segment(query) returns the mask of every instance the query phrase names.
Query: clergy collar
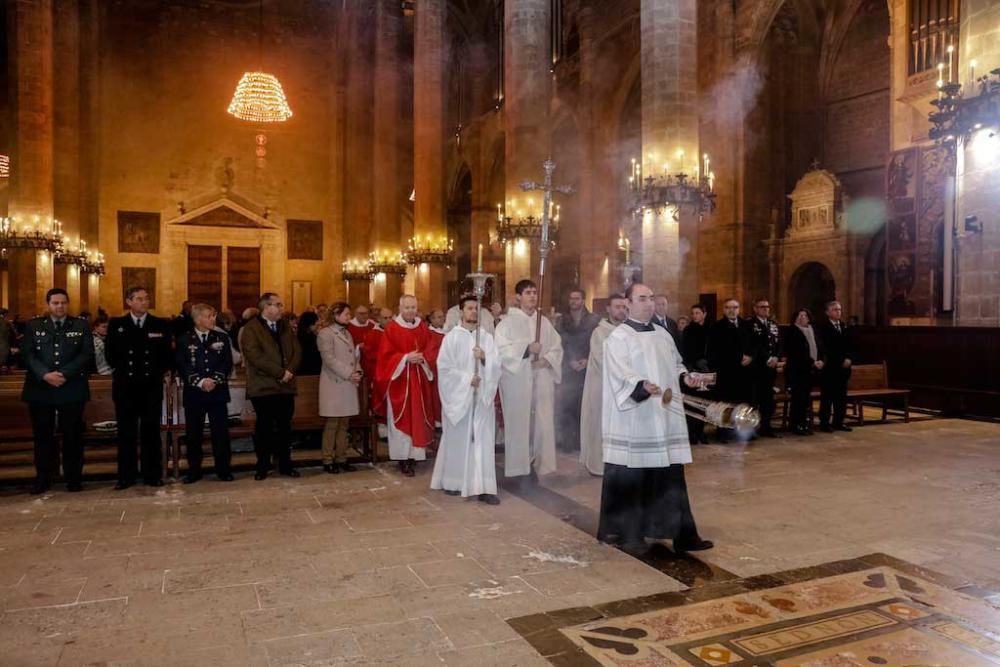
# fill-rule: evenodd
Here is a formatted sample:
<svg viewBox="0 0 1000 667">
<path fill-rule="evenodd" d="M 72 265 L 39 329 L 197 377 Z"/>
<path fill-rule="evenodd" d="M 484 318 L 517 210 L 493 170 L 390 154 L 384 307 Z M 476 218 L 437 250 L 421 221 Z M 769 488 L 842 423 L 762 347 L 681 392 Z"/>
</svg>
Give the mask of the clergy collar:
<svg viewBox="0 0 1000 667">
<path fill-rule="evenodd" d="M 512 312 L 520 313 L 522 315 L 530 319 L 534 319 L 539 312 L 537 308 L 535 310 L 532 314 L 529 314 L 519 307 L 513 306 L 509 308 L 509 313 Z"/>
<path fill-rule="evenodd" d="M 604 318 L 603 322 L 604 321 L 612 326 L 617 327 L 620 323 L 616 322 L 609 318 Z"/>
<path fill-rule="evenodd" d="M 435 327 L 429 325 L 429 327 L 428 327 L 431 331 L 441 335 L 445 335 L 446 331 L 442 328 Z"/>
<path fill-rule="evenodd" d="M 655 331 L 655 327 L 652 323 L 652 321 L 645 323 L 640 322 L 632 318 L 628 318 L 624 324 L 625 324 L 638 332 L 648 332 Z"/>
<path fill-rule="evenodd" d="M 362 328 L 368 328 L 377 327 L 377 326 L 370 318 L 363 324 L 358 321 L 356 317 L 350 321 L 350 325 Z"/>
<path fill-rule="evenodd" d="M 400 315 L 396 315 L 393 319 L 398 324 L 403 327 L 407 329 L 416 329 L 421 323 L 421 319 L 417 315 L 412 323 L 408 322 Z"/>
</svg>

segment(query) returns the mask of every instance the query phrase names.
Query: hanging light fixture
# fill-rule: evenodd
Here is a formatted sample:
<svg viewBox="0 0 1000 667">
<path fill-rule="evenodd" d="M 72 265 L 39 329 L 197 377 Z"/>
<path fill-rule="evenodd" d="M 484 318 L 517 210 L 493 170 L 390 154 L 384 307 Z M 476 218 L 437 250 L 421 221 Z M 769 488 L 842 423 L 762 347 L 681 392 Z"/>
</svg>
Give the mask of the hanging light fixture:
<svg viewBox="0 0 1000 667">
<path fill-rule="evenodd" d="M 280 83 L 275 75 L 261 71 L 250 71 L 243 74 L 237 86 L 227 112 L 240 119 L 257 123 L 269 123 L 286 121 L 293 115 Z M 263 19 L 263 0 L 260 0 L 259 9 L 258 44 L 258 56 L 262 59 Z"/>
</svg>

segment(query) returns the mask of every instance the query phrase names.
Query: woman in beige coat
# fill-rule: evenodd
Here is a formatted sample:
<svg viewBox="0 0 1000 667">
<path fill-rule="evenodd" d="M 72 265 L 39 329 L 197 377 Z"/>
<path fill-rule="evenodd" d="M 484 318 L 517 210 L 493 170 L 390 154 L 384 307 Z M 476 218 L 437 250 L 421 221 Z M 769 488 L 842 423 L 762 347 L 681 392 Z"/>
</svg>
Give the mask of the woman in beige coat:
<svg viewBox="0 0 1000 667">
<path fill-rule="evenodd" d="M 362 377 L 355 351 L 355 345 L 347 328 L 352 316 L 349 304 L 340 301 L 328 309 L 323 320 L 325 325 L 318 333 L 317 344 L 322 360 L 319 389 L 319 414 L 326 418 L 322 439 L 322 452 L 325 472 L 334 474 L 353 471 L 354 467 L 347 463 L 348 429 L 350 418 L 359 413 L 358 387 Z"/>
</svg>

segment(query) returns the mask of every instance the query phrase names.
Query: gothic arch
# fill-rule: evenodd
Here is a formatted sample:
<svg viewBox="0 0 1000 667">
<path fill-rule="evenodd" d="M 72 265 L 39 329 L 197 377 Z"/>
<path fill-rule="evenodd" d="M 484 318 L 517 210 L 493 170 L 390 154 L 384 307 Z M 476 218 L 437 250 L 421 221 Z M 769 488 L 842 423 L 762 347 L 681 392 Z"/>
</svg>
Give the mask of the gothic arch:
<svg viewBox="0 0 1000 667">
<path fill-rule="evenodd" d="M 809 308 L 815 322 L 823 313 L 827 302 L 837 298 L 837 285 L 832 271 L 823 263 L 812 261 L 801 264 L 794 272 L 789 281 L 787 288 L 789 312 L 793 312 L 797 309 L 804 307 Z"/>
</svg>

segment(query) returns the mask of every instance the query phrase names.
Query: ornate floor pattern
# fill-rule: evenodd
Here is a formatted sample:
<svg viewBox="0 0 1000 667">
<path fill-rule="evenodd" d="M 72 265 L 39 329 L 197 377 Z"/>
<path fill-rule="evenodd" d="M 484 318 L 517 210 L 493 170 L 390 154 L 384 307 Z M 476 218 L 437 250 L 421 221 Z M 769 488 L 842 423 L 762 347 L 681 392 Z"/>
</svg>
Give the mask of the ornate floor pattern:
<svg viewBox="0 0 1000 667">
<path fill-rule="evenodd" d="M 620 667 L 687 666 L 795 667 L 976 667 L 1000 664 L 1000 610 L 977 596 L 977 590 L 953 590 L 947 578 L 878 553 L 862 558 L 622 602 L 595 608 L 581 608 L 510 620 L 511 625 L 554 664 Z"/>
</svg>

